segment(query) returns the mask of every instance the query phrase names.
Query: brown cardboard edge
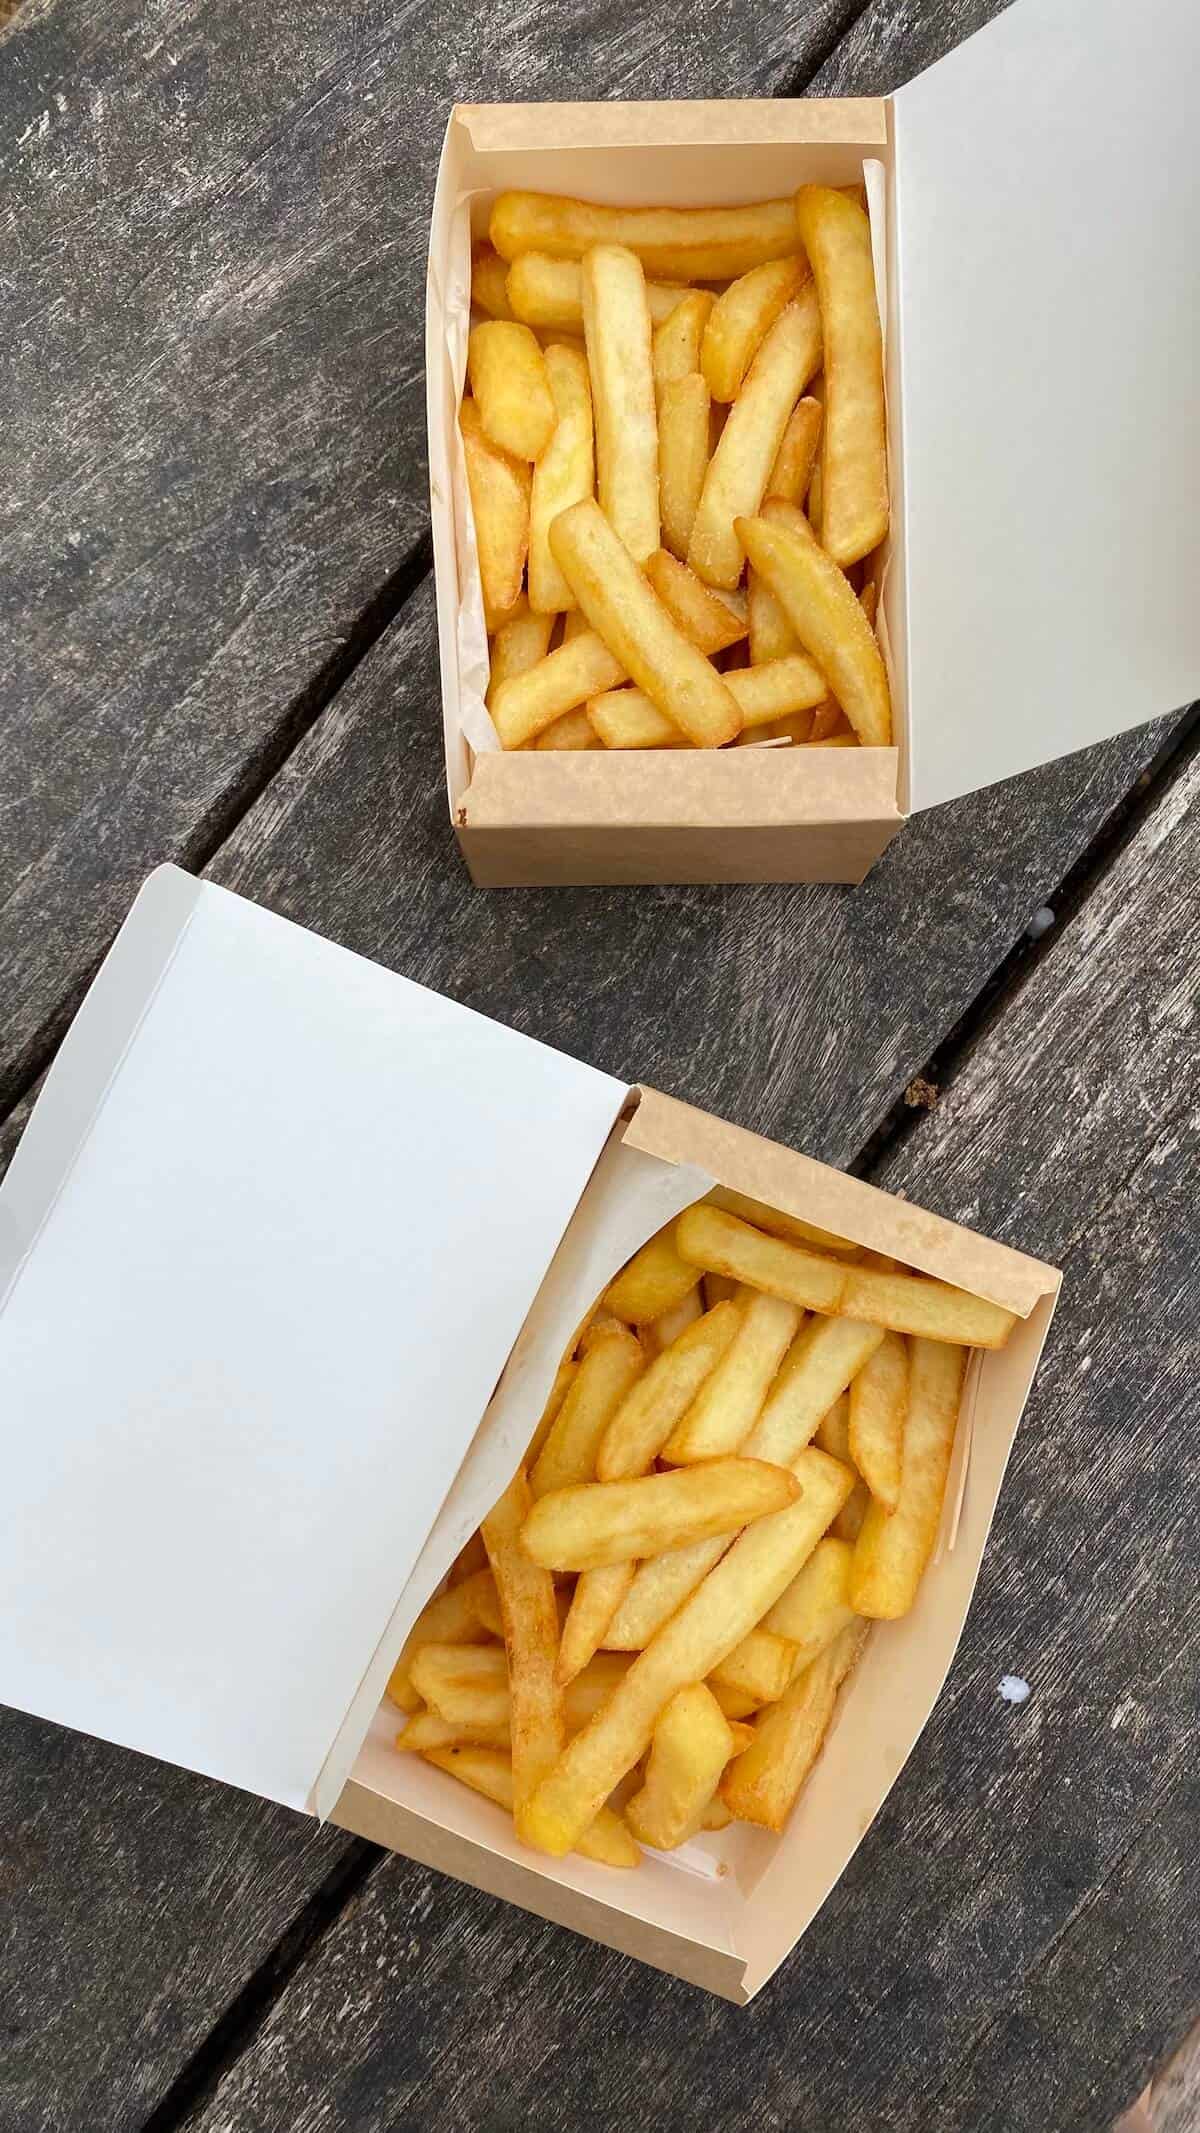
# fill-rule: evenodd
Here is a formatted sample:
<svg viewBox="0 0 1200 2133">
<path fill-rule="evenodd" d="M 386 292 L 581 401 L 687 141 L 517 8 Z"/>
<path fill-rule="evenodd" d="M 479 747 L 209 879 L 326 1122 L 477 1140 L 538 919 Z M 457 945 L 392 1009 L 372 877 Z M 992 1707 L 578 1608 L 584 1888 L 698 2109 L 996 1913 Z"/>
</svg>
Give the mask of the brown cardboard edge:
<svg viewBox="0 0 1200 2133">
<path fill-rule="evenodd" d="M 644 1086 L 624 1134 L 629 1144 L 668 1161 L 693 1163 L 732 1189 L 884 1253 L 1027 1318 L 1041 1297 L 1058 1294 L 1062 1274 L 1055 1268 L 819 1162 Z"/>
<path fill-rule="evenodd" d="M 413 1813 L 356 1780 L 349 1779 L 330 1818 L 338 1826 L 546 1919 L 735 2003 L 745 2004 L 744 1961 L 624 1914 L 538 1872 Z"/>
<path fill-rule="evenodd" d="M 475 149 L 482 153 L 535 147 L 555 151 L 575 147 L 584 133 L 590 146 L 621 147 L 840 142 L 848 138 L 867 146 L 888 144 L 890 107 L 886 99 L 782 99 L 666 100 L 647 102 L 589 102 L 455 105 L 451 117 L 463 124 Z"/>
</svg>

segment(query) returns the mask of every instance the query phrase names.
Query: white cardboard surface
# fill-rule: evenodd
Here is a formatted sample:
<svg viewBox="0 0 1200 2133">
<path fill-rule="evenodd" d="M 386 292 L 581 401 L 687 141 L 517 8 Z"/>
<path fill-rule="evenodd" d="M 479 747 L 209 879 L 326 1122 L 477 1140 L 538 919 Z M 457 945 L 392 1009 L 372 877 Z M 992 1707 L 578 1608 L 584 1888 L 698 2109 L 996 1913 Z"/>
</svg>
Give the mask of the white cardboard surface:
<svg viewBox="0 0 1200 2133">
<path fill-rule="evenodd" d="M 62 1050 L 0 1195 L 0 1398 L 5 1450 L 0 1516 L 0 1700 L 303 1808 L 624 1099 L 625 1086 L 448 1002 L 223 891 L 164 868 L 148 883 Z"/>
<path fill-rule="evenodd" d="M 1200 79 L 1200 10 L 1193 1 L 1022 0 L 894 97 L 902 443 L 905 474 L 913 807 L 922 808 L 984 786 L 1175 709 L 1200 689 L 1200 604 L 1196 598 L 1196 498 L 1200 490 L 1200 399 L 1194 380 L 1200 333 L 1200 202 L 1195 143 L 1195 91 Z"/>
</svg>

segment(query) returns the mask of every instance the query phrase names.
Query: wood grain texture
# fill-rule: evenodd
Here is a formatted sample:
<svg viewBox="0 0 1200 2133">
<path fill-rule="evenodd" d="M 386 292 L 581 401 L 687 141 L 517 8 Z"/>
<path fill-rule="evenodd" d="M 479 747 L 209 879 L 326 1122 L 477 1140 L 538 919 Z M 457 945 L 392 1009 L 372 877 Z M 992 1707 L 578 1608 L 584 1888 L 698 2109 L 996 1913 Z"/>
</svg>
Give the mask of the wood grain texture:
<svg viewBox="0 0 1200 2133">
<path fill-rule="evenodd" d="M 150 864 L 203 854 L 299 720 L 372 596 L 420 542 L 427 520 L 422 341 L 428 212 L 442 131 L 455 97 L 767 94 L 817 62 L 854 0 L 801 0 L 747 13 L 726 0 L 677 0 L 649 11 L 623 0 L 593 16 L 418 0 L 291 0 L 264 10 L 221 0 L 117 0 L 99 11 L 61 0 L 17 18 L 0 69 L 0 322 L 6 357 L 0 389 L 0 695 L 5 743 L 0 752 L 0 956 L 0 1107 L 32 1072 Z"/>
<path fill-rule="evenodd" d="M 1186 1078 L 1200 846 L 1200 773 L 1195 766 L 1163 800 L 970 1058 L 944 1098 L 880 1170 L 881 1182 L 1013 1240 L 1066 1261 L 1066 1292 L 1019 1440 L 974 1607 L 946 1692 L 892 1798 L 802 1946 L 747 2014 L 728 2008 L 397 1859 L 382 1866 L 197 2119 L 197 2133 L 384 2133 L 408 2124 L 439 2133 L 506 2133 L 533 2120 L 553 2092 L 555 2121 L 577 2133 L 612 2133 L 630 2121 L 680 2133 L 694 2125 L 697 2096 L 713 2133 L 763 2126 L 884 2125 L 903 2133 L 1100 2133 L 1134 2093 L 1200 1991 L 1200 1961 L 1191 1925 L 1196 1871 L 1194 1533 L 1179 1475 L 1179 1430 L 1197 1367 L 1196 1088 Z M 999 1677 L 1011 1669 L 1032 1682 L 1032 1699 L 1018 1710 L 998 1698 Z"/>
</svg>

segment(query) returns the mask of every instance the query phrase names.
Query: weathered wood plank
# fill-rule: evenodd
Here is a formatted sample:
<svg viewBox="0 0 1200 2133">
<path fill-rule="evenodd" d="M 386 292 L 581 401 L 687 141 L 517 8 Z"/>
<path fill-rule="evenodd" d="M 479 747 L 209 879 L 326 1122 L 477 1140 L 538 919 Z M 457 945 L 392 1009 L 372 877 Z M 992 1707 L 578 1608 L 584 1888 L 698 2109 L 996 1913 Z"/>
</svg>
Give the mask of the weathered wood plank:
<svg viewBox="0 0 1200 2133">
<path fill-rule="evenodd" d="M 1178 1485 L 1178 1428 L 1197 1362 L 1196 1088 L 1180 1081 L 1191 1027 L 1181 988 L 1193 968 L 1200 855 L 1200 769 L 1195 763 L 1158 807 L 968 1061 L 940 1105 L 880 1168 L 887 1185 L 971 1219 L 984 1208 L 995 1231 L 1065 1258 L 1067 1291 L 1017 1449 L 971 1619 L 946 1693 L 883 1815 L 796 1955 L 747 2017 L 397 1860 L 380 1869 L 198 2119 L 199 2133 L 267 2133 L 283 2119 L 298 2133 L 335 2126 L 380 2133 L 415 2116 L 441 2133 L 527 2124 L 553 2085 L 556 2120 L 577 2133 L 606 2133 L 630 2119 L 683 2133 L 703 2095 L 705 2124 L 728 2133 L 755 2116 L 780 2125 L 886 2124 L 900 2133 L 1025 2133 L 1102 2127 L 1136 2088 L 1200 1987 L 1191 1913 L 1198 1842 L 1188 1756 L 1195 1729 L 1194 1537 Z M 1031 1702 L 1014 1711 L 996 1693 L 1008 1669 L 1032 1681 Z M 1039 1995 L 1036 2061 L 1022 2050 L 1021 2008 Z M 1101 1113 L 1095 1124 L 1068 1092 L 1088 1090 Z M 1075 2045 L 1104 2035 L 1100 2065 Z M 1049 2119 L 1040 2060 L 1052 2056 Z"/>
<path fill-rule="evenodd" d="M 6 743 L 0 755 L 0 988 L 0 1108 L 32 1073 L 147 867 L 165 856 L 196 862 L 301 719 L 374 594 L 416 549 L 427 523 L 422 353 L 426 225 L 440 135 L 454 97 L 768 94 L 818 61 L 857 0 L 795 0 L 733 19 L 723 0 L 538 13 L 535 35 L 501 5 L 448 11 L 429 0 L 364 0 L 344 9 L 309 0 L 250 10 L 225 0 L 114 0 L 101 12 L 56 0 L 15 23 L 0 68 L 0 452 L 0 687 Z"/>
</svg>

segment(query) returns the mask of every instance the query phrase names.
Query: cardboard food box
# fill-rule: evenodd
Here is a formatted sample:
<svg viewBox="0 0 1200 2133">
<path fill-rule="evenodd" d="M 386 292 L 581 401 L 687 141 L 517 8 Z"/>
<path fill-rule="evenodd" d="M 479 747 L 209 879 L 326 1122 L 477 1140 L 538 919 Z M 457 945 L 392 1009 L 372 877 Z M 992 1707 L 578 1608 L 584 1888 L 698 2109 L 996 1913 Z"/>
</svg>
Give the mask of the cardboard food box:
<svg viewBox="0 0 1200 2133">
<path fill-rule="evenodd" d="M 427 298 L 427 367 L 432 513 L 450 816 L 478 885 L 859 880 L 911 813 L 992 784 L 1179 707 L 1200 687 L 1200 610 L 1194 597 L 1194 513 L 1200 463 L 1191 363 L 1200 328 L 1192 86 L 1200 75 L 1200 11 L 1188 0 L 1096 1 L 1083 19 L 1076 0 L 1022 0 L 895 96 L 883 100 L 461 106 L 450 117 L 433 210 Z M 885 346 L 892 517 L 879 627 L 893 687 L 895 748 L 797 751 L 782 747 L 636 753 L 502 752 L 484 707 L 486 640 L 456 414 L 465 375 L 472 233 L 482 235 L 497 190 L 561 192 L 608 204 L 736 204 L 788 194 L 804 181 L 867 185 Z"/>
<path fill-rule="evenodd" d="M 747 2001 L 793 1947 L 855 1850 L 929 1715 L 959 1638 L 1008 1456 L 1059 1289 L 1055 1270 L 651 1090 L 634 1089 L 447 1001 L 214 886 L 164 867 L 144 887 L 60 1051 L 0 1193 L 0 1408 L 10 1421 L 0 1544 L 0 1700 L 172 1762 L 348 1828 L 737 2001 Z M 739 1824 L 626 1872 L 525 1850 L 503 1812 L 393 1743 L 400 1719 L 383 1690 L 409 1627 L 517 1466 L 573 1328 L 631 1251 L 718 1182 L 1004 1304 L 1021 1319 L 1004 1349 L 971 1359 L 939 1551 L 908 1618 L 875 1626 L 818 1764 L 782 1837 Z"/>
</svg>

